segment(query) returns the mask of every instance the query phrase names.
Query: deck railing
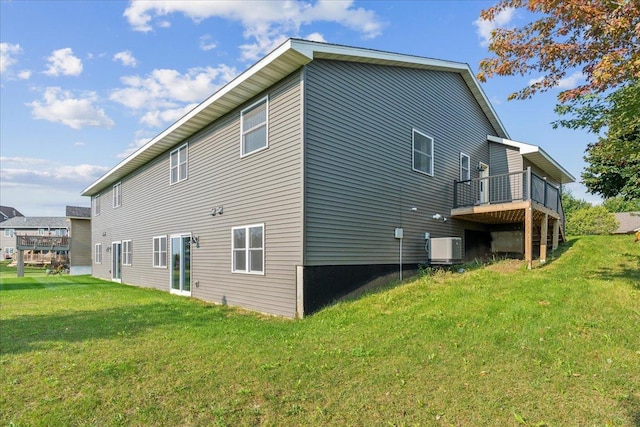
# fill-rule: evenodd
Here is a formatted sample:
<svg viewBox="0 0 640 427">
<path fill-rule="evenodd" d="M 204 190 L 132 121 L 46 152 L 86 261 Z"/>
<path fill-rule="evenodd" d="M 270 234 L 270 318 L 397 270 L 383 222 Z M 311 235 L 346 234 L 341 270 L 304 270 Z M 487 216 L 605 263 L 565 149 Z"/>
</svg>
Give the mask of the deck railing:
<svg viewBox="0 0 640 427">
<path fill-rule="evenodd" d="M 51 236 L 29 235 L 16 235 L 16 248 L 19 250 L 40 250 L 63 251 L 69 251 L 69 236 Z"/>
<path fill-rule="evenodd" d="M 475 206 L 487 204 L 508 203 L 518 201 L 532 200 L 550 209 L 563 215 L 560 189 L 534 173 L 529 168 L 521 172 L 516 172 L 454 182 L 454 208 Z"/>
</svg>

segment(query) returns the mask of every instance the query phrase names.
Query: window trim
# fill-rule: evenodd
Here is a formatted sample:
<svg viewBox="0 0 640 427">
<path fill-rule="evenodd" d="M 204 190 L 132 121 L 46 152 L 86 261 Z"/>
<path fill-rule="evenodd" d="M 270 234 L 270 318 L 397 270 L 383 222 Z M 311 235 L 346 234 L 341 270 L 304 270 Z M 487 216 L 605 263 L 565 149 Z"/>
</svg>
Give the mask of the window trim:
<svg viewBox="0 0 640 427">
<path fill-rule="evenodd" d="M 187 180 L 189 175 L 189 143 L 187 142 L 178 147 L 170 152 L 169 158 L 170 180 L 170 185 L 174 185 Z M 175 168 L 177 169 L 176 180 L 177 181 L 173 181 L 173 175 L 172 173 L 174 168 L 172 165 L 172 157 L 174 153 L 178 153 L 178 162 Z M 180 166 L 184 163 L 185 165 L 185 177 L 180 180 Z M 185 157 L 184 162 L 180 162 L 180 151 L 184 149 Z"/>
<path fill-rule="evenodd" d="M 154 236 L 152 239 L 152 264 L 153 268 L 159 268 L 166 269 L 168 262 L 168 239 L 166 235 L 160 236 Z M 161 256 L 162 252 L 161 248 L 161 244 L 158 245 L 158 264 L 156 264 L 156 259 L 155 254 L 156 256 L 155 244 L 157 238 L 161 242 L 163 238 L 165 242 L 165 247 L 164 254 L 165 252 L 164 262 L 163 266 L 161 262 L 162 258 Z"/>
<path fill-rule="evenodd" d="M 265 246 L 265 223 L 259 223 L 243 226 L 231 227 L 231 272 L 240 274 L 265 275 L 265 259 L 266 255 Z M 250 236 L 249 229 L 259 227 L 262 229 L 262 240 L 261 244 L 262 256 L 262 271 L 250 271 L 250 258 L 249 254 L 251 249 L 259 249 L 257 248 L 250 248 Z M 239 229 L 243 229 L 246 231 L 245 236 L 245 246 L 244 250 L 245 254 L 245 270 L 236 270 L 235 266 L 234 257 L 235 248 L 234 243 L 234 232 Z"/>
<path fill-rule="evenodd" d="M 130 239 L 128 240 L 123 240 L 121 241 L 122 247 L 122 265 L 129 266 L 133 265 L 132 264 L 132 240 Z"/>
<path fill-rule="evenodd" d="M 101 202 L 100 198 L 101 194 L 96 194 L 94 197 L 94 216 L 99 216 L 101 213 Z"/>
<path fill-rule="evenodd" d="M 460 160 L 459 164 L 460 172 L 460 180 L 461 182 L 465 182 L 465 181 L 470 184 L 471 176 L 471 163 L 470 156 L 462 152 L 460 152 Z M 466 176 L 464 176 L 464 172 L 465 170 L 463 166 L 463 159 L 466 158 L 467 160 Z"/>
<path fill-rule="evenodd" d="M 5 228 L 4 233 L 4 237 L 13 237 L 15 234 L 15 229 L 13 228 Z"/>
<path fill-rule="evenodd" d="M 412 170 L 425 175 L 430 176 L 435 176 L 435 139 L 425 133 L 420 131 L 415 128 L 412 128 Z M 431 172 L 424 171 L 416 168 L 415 165 L 416 150 L 415 143 L 415 139 L 416 133 L 430 140 L 431 142 L 431 148 L 430 153 L 423 153 L 429 156 L 429 164 Z"/>
<path fill-rule="evenodd" d="M 119 183 L 114 184 L 112 188 L 113 194 L 113 208 L 117 208 L 121 206 L 122 204 L 122 189 L 121 182 L 117 182 Z"/>
<path fill-rule="evenodd" d="M 267 95 L 241 110 L 240 117 L 240 157 L 242 158 L 264 150 L 269 147 L 269 96 Z M 246 131 L 244 129 L 244 116 L 246 112 L 255 108 L 261 103 L 265 103 L 265 119 L 264 124 L 257 125 Z M 246 133 L 257 130 L 259 128 L 264 125 L 265 127 L 265 145 L 257 149 L 247 152 L 245 150 L 244 138 Z"/>
<path fill-rule="evenodd" d="M 97 264 L 102 264 L 102 243 L 96 243 L 94 247 L 94 263 Z"/>
</svg>

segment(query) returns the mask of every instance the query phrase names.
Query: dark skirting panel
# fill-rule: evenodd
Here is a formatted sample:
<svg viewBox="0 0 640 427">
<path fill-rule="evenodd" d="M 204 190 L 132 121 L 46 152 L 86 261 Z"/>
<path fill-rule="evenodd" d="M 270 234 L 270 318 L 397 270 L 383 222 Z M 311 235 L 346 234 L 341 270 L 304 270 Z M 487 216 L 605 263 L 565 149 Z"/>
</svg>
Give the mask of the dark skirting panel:
<svg viewBox="0 0 640 427">
<path fill-rule="evenodd" d="M 384 264 L 382 265 L 350 265 L 328 266 L 304 266 L 304 313 L 307 315 L 317 311 L 321 308 L 334 302 L 339 298 L 379 277 L 399 272 L 399 264 Z M 403 271 L 410 272 L 416 270 L 418 266 L 414 264 L 403 264 Z"/>
</svg>

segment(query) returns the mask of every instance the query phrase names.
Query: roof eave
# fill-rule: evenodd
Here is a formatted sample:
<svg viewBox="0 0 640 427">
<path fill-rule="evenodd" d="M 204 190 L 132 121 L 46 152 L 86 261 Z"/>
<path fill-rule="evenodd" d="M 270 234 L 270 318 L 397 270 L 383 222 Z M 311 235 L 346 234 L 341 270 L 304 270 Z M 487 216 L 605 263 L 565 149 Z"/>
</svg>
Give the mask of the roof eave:
<svg viewBox="0 0 640 427">
<path fill-rule="evenodd" d="M 128 174 L 195 134 L 217 119 L 230 112 L 291 73 L 315 59 L 329 59 L 455 72 L 460 74 L 493 127 L 501 137 L 508 138 L 508 134 L 472 72 L 468 64 L 387 52 L 293 39 L 289 39 L 200 104 L 168 128 L 127 157 L 82 191 L 81 196 L 93 196 L 124 178 Z"/>
<path fill-rule="evenodd" d="M 574 183 L 576 178 L 540 147 L 535 145 L 520 142 L 494 136 L 488 134 L 487 139 L 490 141 L 518 148 L 521 155 L 543 170 L 548 173 L 562 184 Z"/>
</svg>

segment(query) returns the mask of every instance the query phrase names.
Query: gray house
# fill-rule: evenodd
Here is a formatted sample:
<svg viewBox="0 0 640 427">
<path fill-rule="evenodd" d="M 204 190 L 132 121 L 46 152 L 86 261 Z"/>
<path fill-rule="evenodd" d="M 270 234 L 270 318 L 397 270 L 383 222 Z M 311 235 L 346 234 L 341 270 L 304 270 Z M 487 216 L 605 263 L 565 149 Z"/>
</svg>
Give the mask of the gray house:
<svg viewBox="0 0 640 427">
<path fill-rule="evenodd" d="M 92 275 L 138 286 L 147 286 L 211 301 L 289 317 L 300 316 L 313 311 L 374 278 L 413 270 L 423 262 L 454 262 L 495 251 L 520 253 L 528 260 L 545 257 L 547 244 L 555 245 L 562 237 L 560 186 L 574 178 L 538 147 L 511 140 L 467 64 L 343 46 L 290 39 L 236 78 L 85 189 L 83 195 L 92 197 Z"/>
<path fill-rule="evenodd" d="M 92 255 L 91 238 L 91 207 L 66 206 L 66 217 L 69 229 L 69 273 L 72 275 L 78 275 L 91 274 Z"/>
</svg>

